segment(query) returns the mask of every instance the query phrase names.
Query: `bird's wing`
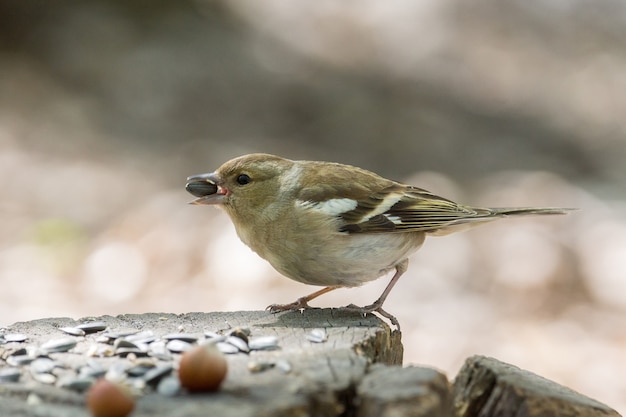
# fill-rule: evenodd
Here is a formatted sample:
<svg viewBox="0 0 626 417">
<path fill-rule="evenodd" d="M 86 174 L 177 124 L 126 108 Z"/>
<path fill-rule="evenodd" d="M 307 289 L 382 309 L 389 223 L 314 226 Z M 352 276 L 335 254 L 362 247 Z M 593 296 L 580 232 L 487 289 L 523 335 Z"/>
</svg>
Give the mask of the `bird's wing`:
<svg viewBox="0 0 626 417">
<path fill-rule="evenodd" d="M 420 188 L 397 184 L 387 189 L 379 192 L 360 202 L 354 210 L 344 213 L 341 217 L 347 223 L 340 229 L 352 233 L 409 232 L 419 231 L 435 234 L 445 234 L 442 229 L 448 229 L 463 224 L 487 221 L 494 213 L 488 209 L 468 207 L 438 196 Z"/>
<path fill-rule="evenodd" d="M 493 213 L 489 210 L 466 207 L 417 187 L 409 186 L 383 178 L 369 171 L 338 164 L 326 164 L 318 166 L 310 165 L 305 168 L 311 169 L 303 182 L 297 198 L 304 206 L 322 211 L 339 219 L 338 226 L 340 232 L 355 233 L 380 233 L 420 231 L 434 233 L 443 228 L 462 223 L 483 221 Z"/>
<path fill-rule="evenodd" d="M 435 235 L 444 235 L 464 229 L 480 223 L 511 215 L 563 214 L 571 209 L 526 207 L 518 208 L 485 208 L 466 206 L 436 195 L 424 189 L 403 184 L 383 178 L 369 171 L 343 165 L 326 164 L 322 167 L 313 167 L 316 175 L 308 175 L 301 189 L 298 199 L 309 207 L 323 211 L 338 218 L 338 231 L 350 233 L 386 233 L 423 232 Z"/>
</svg>

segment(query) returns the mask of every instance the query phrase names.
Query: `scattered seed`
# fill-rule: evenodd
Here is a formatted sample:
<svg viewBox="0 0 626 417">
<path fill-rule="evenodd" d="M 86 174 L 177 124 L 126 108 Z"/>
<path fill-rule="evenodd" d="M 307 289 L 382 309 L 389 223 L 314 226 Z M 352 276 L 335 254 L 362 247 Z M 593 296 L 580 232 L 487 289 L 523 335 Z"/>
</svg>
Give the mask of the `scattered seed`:
<svg viewBox="0 0 626 417">
<path fill-rule="evenodd" d="M 95 382 L 96 378 L 85 376 L 80 376 L 76 378 L 69 378 L 64 380 L 59 383 L 59 387 L 79 392 L 83 392 L 87 390 Z"/>
<path fill-rule="evenodd" d="M 54 384 L 57 380 L 57 378 L 55 375 L 47 373 L 36 373 L 38 374 L 33 374 L 33 379 L 34 379 L 38 382 L 48 385 Z"/>
<path fill-rule="evenodd" d="M 221 335 L 217 335 L 214 337 L 208 337 L 205 339 L 199 342 L 200 345 L 204 345 L 215 344 L 219 342 L 225 342 L 227 338 L 227 336 Z"/>
<path fill-rule="evenodd" d="M 162 341 L 157 341 L 149 344 L 149 355 L 158 359 L 167 361 L 172 359 L 172 356 L 166 346 L 166 343 Z"/>
<path fill-rule="evenodd" d="M 239 338 L 243 340 L 247 343 L 251 332 L 249 328 L 235 328 L 228 334 L 231 336 Z"/>
<path fill-rule="evenodd" d="M 116 355 L 124 358 L 129 356 L 132 355 L 135 357 L 143 357 L 148 356 L 148 352 L 144 350 L 142 350 L 138 348 L 127 347 L 123 347 L 115 350 Z"/>
<path fill-rule="evenodd" d="M 24 334 L 17 333 L 13 333 L 11 334 L 6 334 L 4 335 L 4 339 L 7 343 L 12 342 L 23 342 L 27 340 L 28 336 Z"/>
<path fill-rule="evenodd" d="M 79 328 L 75 327 L 63 327 L 58 329 L 65 333 L 74 336 L 83 336 L 87 333 L 85 331 Z"/>
<path fill-rule="evenodd" d="M 105 376 L 106 379 L 113 382 L 120 382 L 124 380 L 126 376 L 126 371 L 129 367 L 127 363 L 119 361 L 121 362 L 116 362 L 106 371 Z"/>
<path fill-rule="evenodd" d="M 170 374 L 173 370 L 173 365 L 169 364 L 164 365 L 160 365 L 150 370 L 143 375 L 143 380 L 148 384 L 154 386 L 159 383 L 160 380 Z"/>
<path fill-rule="evenodd" d="M 132 377 L 139 377 L 143 376 L 149 371 L 155 367 L 154 363 L 150 366 L 143 364 L 141 365 L 136 365 L 131 367 L 126 370 L 127 374 Z"/>
<path fill-rule="evenodd" d="M 247 367 L 250 372 L 255 373 L 263 372 L 274 367 L 276 363 L 270 362 L 263 362 L 251 361 L 250 363 L 249 361 Z"/>
<path fill-rule="evenodd" d="M 64 352 L 68 351 L 76 346 L 77 342 L 74 338 L 62 338 L 58 339 L 54 339 L 47 342 L 40 346 L 42 349 L 50 353 L 55 352 Z"/>
<path fill-rule="evenodd" d="M 110 340 L 114 340 L 120 338 L 127 338 L 132 335 L 139 333 L 139 330 L 135 329 L 124 329 L 114 332 L 109 332 L 102 334 L 103 337 L 107 337 Z"/>
<path fill-rule="evenodd" d="M 28 355 L 9 355 L 11 356 L 7 357 L 6 362 L 8 365 L 17 367 L 30 364 L 34 359 L 35 358 Z"/>
<path fill-rule="evenodd" d="M 156 338 L 156 337 L 152 331 L 148 330 L 144 331 L 142 331 L 125 337 L 126 340 L 136 343 L 150 343 L 157 339 Z"/>
<path fill-rule="evenodd" d="M 31 362 L 30 366 L 30 370 L 34 373 L 50 373 L 56 366 L 57 368 L 57 363 L 53 360 L 49 358 L 44 357 L 40 357 Z"/>
<path fill-rule="evenodd" d="M 282 373 L 287 374 L 291 372 L 292 368 L 292 366 L 290 362 L 284 359 L 278 359 L 275 364 L 276 368 L 280 370 Z"/>
<path fill-rule="evenodd" d="M 17 382 L 20 378 L 22 374 L 21 370 L 18 368 L 10 367 L 12 368 L 4 368 L 0 369 L 0 383 L 5 382 Z"/>
<path fill-rule="evenodd" d="M 158 384 L 157 388 L 157 392 L 162 395 L 170 397 L 177 395 L 180 391 L 180 382 L 178 378 L 171 376 L 169 377 L 164 377 Z"/>
<path fill-rule="evenodd" d="M 166 347 L 170 352 L 179 353 L 181 353 L 191 349 L 192 345 L 189 343 L 182 340 L 175 339 L 168 342 L 167 341 Z"/>
<path fill-rule="evenodd" d="M 90 362 L 85 366 L 81 367 L 78 373 L 78 378 L 87 378 L 96 379 L 105 375 L 107 370 L 96 363 Z"/>
<path fill-rule="evenodd" d="M 315 343 L 321 343 L 326 342 L 328 338 L 325 330 L 323 329 L 313 329 L 306 337 L 310 342 Z"/>
<path fill-rule="evenodd" d="M 92 322 L 87 322 L 80 324 L 76 326 L 75 327 L 82 330 L 86 333 L 88 334 L 96 332 L 106 330 L 107 326 L 104 322 L 98 321 L 90 321 Z"/>
<path fill-rule="evenodd" d="M 178 340 L 190 343 L 195 343 L 198 339 L 199 338 L 195 335 L 187 333 L 172 333 L 163 336 L 163 339 L 168 340 Z"/>
<path fill-rule="evenodd" d="M 38 395 L 34 393 L 30 393 L 27 397 L 26 401 L 27 405 L 32 406 L 36 406 L 40 405 L 43 401 L 42 398 Z"/>
<path fill-rule="evenodd" d="M 229 343 L 223 342 L 219 342 L 214 345 L 223 353 L 226 354 L 232 354 L 239 353 L 239 349 L 235 346 Z"/>
<path fill-rule="evenodd" d="M 272 350 L 278 348 L 278 338 L 275 336 L 262 336 L 260 337 L 256 337 L 252 339 L 248 343 L 250 350 Z"/>
<path fill-rule="evenodd" d="M 238 337 L 233 336 L 229 336 L 226 340 L 226 343 L 230 344 L 236 347 L 239 351 L 247 353 L 251 350 L 248 346 L 248 343 L 244 340 Z"/>
<path fill-rule="evenodd" d="M 134 342 L 130 341 L 125 338 L 119 338 L 117 339 L 116 339 L 113 345 L 115 349 L 124 348 L 133 348 L 137 349 L 139 348 Z"/>
</svg>

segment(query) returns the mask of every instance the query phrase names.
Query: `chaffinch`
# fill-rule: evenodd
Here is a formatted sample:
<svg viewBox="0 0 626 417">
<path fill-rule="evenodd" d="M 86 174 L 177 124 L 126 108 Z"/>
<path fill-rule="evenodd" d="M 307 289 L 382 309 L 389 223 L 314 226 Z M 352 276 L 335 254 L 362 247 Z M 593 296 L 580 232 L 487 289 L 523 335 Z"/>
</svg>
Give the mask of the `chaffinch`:
<svg viewBox="0 0 626 417">
<path fill-rule="evenodd" d="M 358 286 L 395 270 L 395 274 L 379 298 L 366 307 L 347 306 L 362 312 L 377 312 L 399 327 L 396 318 L 382 309 L 384 301 L 399 278 L 407 269 L 409 256 L 419 248 L 427 235 L 444 235 L 477 224 L 511 215 L 534 214 L 563 214 L 569 209 L 551 208 L 479 208 L 459 204 L 420 188 L 393 181 L 361 168 L 331 162 L 295 161 L 268 154 L 249 154 L 227 161 L 214 172 L 187 177 L 186 190 L 197 197 L 191 204 L 218 205 L 229 215 L 241 240 L 285 276 L 302 283 L 326 287 L 288 304 L 274 304 L 267 307 L 272 313 L 309 308 L 308 301 L 337 288 Z"/>
</svg>

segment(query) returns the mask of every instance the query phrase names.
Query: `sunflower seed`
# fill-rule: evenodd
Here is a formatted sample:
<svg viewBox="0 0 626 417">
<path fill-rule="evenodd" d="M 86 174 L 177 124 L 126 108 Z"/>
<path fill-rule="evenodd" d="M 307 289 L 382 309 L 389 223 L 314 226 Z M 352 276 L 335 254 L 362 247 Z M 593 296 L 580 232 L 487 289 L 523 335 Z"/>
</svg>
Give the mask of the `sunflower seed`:
<svg viewBox="0 0 626 417">
<path fill-rule="evenodd" d="M 115 350 L 116 355 L 124 358 L 132 356 L 137 357 L 143 357 L 148 356 L 148 352 L 144 350 L 137 348 L 127 347 L 123 347 Z"/>
<path fill-rule="evenodd" d="M 34 360 L 30 365 L 30 370 L 34 373 L 49 373 L 58 365 L 55 361 L 51 359 L 43 357 L 41 357 Z"/>
<path fill-rule="evenodd" d="M 276 361 L 275 365 L 277 369 L 278 369 L 285 374 L 287 374 L 291 372 L 292 368 L 292 366 L 290 362 L 284 359 L 280 359 Z"/>
<path fill-rule="evenodd" d="M 169 364 L 164 365 L 160 365 L 150 370 L 143 375 L 143 380 L 148 384 L 154 386 L 159 383 L 160 380 L 171 373 L 173 370 L 173 365 Z"/>
<path fill-rule="evenodd" d="M 231 336 L 239 338 L 243 340 L 247 343 L 251 332 L 249 328 L 235 328 L 228 334 Z"/>
<path fill-rule="evenodd" d="M 197 341 L 198 337 L 192 334 L 184 333 L 172 333 L 163 336 L 163 339 L 168 340 L 178 340 L 183 341 L 189 343 L 193 343 Z"/>
<path fill-rule="evenodd" d="M 38 395 L 34 393 L 30 393 L 27 397 L 26 402 L 27 405 L 32 407 L 41 405 L 43 401 L 43 399 Z"/>
<path fill-rule="evenodd" d="M 125 337 L 126 340 L 136 343 L 150 343 L 155 340 L 156 340 L 156 337 L 153 332 L 149 330 L 145 330 Z"/>
<path fill-rule="evenodd" d="M 77 342 L 74 338 L 61 338 L 59 339 L 54 339 L 47 342 L 41 345 L 41 348 L 46 351 L 51 353 L 54 352 L 64 352 L 68 351 L 76 346 Z"/>
<path fill-rule="evenodd" d="M 313 329 L 306 337 L 306 339 L 313 343 L 321 343 L 326 342 L 328 338 L 325 330 L 323 329 Z"/>
<path fill-rule="evenodd" d="M 101 335 L 102 336 L 107 338 L 110 340 L 114 340 L 120 338 L 128 338 L 128 337 L 136 334 L 140 331 L 136 329 L 123 329 L 115 332 L 108 332 Z"/>
<path fill-rule="evenodd" d="M 166 343 L 162 341 L 158 341 L 150 344 L 149 347 L 149 355 L 158 359 L 167 361 L 172 359 L 172 355 L 166 347 Z"/>
<path fill-rule="evenodd" d="M 11 334 L 6 334 L 4 335 L 4 339 L 7 343 L 12 342 L 23 342 L 27 340 L 28 336 L 24 334 L 17 333 L 13 333 Z"/>
<path fill-rule="evenodd" d="M 233 336 L 229 336 L 226 340 L 226 343 L 230 344 L 236 347 L 239 351 L 247 353 L 251 350 L 248 346 L 248 343 L 244 340 L 238 337 Z"/>
<path fill-rule="evenodd" d="M 5 382 L 17 382 L 20 378 L 22 374 L 21 370 L 20 369 L 11 367 L 12 368 L 4 368 L 0 369 L 0 383 Z"/>
<path fill-rule="evenodd" d="M 76 326 L 75 327 L 82 330 L 86 333 L 88 334 L 96 332 L 106 330 L 107 326 L 104 322 L 98 321 L 90 321 L 92 322 L 87 322 L 80 324 Z"/>
<path fill-rule="evenodd" d="M 54 384 L 57 380 L 57 376 L 47 373 L 42 373 L 38 374 L 33 374 L 33 379 L 38 382 L 48 385 Z"/>
<path fill-rule="evenodd" d="M 134 342 L 130 341 L 125 338 L 117 338 L 113 344 L 113 345 L 115 349 L 122 348 L 132 348 L 139 349 L 139 348 Z"/>
<path fill-rule="evenodd" d="M 157 388 L 157 392 L 162 395 L 171 397 L 179 393 L 181 385 L 179 379 L 175 377 L 171 376 L 170 377 L 166 377 L 161 380 L 158 384 Z"/>
<path fill-rule="evenodd" d="M 148 371 L 152 370 L 155 366 L 153 363 L 151 366 L 144 364 L 140 364 L 142 365 L 136 365 L 131 367 L 126 370 L 127 374 L 132 377 L 140 377 L 145 375 Z"/>
<path fill-rule="evenodd" d="M 76 327 L 62 327 L 58 329 L 65 333 L 74 336 L 83 336 L 86 334 L 85 331 Z"/>
<path fill-rule="evenodd" d="M 116 362 L 108 369 L 105 375 L 105 378 L 111 381 L 115 382 L 119 382 L 124 380 L 126 376 L 126 371 L 129 366 L 126 362 Z"/>
<path fill-rule="evenodd" d="M 275 336 L 262 336 L 260 337 L 256 337 L 252 339 L 248 343 L 250 350 L 272 350 L 278 348 L 278 338 Z"/>
<path fill-rule="evenodd" d="M 205 332 L 205 334 L 206 338 L 198 343 L 202 345 L 213 344 L 220 342 L 224 342 L 226 340 L 227 336 L 211 332 Z"/>
<path fill-rule="evenodd" d="M 194 180 L 186 184 L 186 190 L 190 193 L 196 197 L 203 197 L 217 193 L 218 188 L 216 184 L 205 180 Z"/>
<path fill-rule="evenodd" d="M 103 376 L 106 374 L 106 370 L 99 364 L 93 361 L 89 361 L 85 366 L 81 367 L 78 373 L 78 378 L 98 378 Z"/>
<path fill-rule="evenodd" d="M 270 362 L 264 362 L 250 361 L 247 366 L 248 370 L 253 373 L 257 373 L 265 371 L 274 367 L 276 363 Z"/>
<path fill-rule="evenodd" d="M 214 345 L 223 353 L 226 354 L 232 354 L 239 353 L 239 349 L 233 345 L 229 343 L 223 342 L 219 342 Z"/>
<path fill-rule="evenodd" d="M 34 357 L 27 355 L 9 355 L 11 356 L 7 357 L 6 362 L 8 365 L 18 367 L 23 365 L 27 365 L 34 361 Z"/>
<path fill-rule="evenodd" d="M 35 355 L 30 355 L 30 353 L 27 348 L 20 348 L 16 350 L 11 352 L 9 355 L 11 356 L 28 355 L 33 356 Z"/>
<path fill-rule="evenodd" d="M 176 353 L 181 353 L 191 349 L 192 345 L 189 343 L 181 340 L 175 339 L 168 342 L 167 341 L 166 348 L 170 351 Z"/>
<path fill-rule="evenodd" d="M 79 392 L 83 392 L 87 390 L 95 382 L 95 378 L 86 376 L 81 376 L 74 378 L 68 378 L 60 382 L 58 386 L 62 388 L 68 389 Z"/>
</svg>

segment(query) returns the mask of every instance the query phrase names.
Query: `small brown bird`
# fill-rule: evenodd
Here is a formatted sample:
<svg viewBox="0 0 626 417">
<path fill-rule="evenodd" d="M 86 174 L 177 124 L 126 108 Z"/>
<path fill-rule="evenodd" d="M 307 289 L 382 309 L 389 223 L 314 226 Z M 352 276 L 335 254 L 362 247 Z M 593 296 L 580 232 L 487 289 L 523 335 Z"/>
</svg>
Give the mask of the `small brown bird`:
<svg viewBox="0 0 626 417">
<path fill-rule="evenodd" d="M 298 282 L 326 287 L 289 304 L 268 306 L 271 313 L 310 308 L 308 301 L 337 288 L 359 286 L 395 270 L 395 274 L 379 298 L 366 307 L 347 306 L 362 312 L 377 312 L 397 326 L 398 321 L 381 307 L 395 284 L 408 267 L 408 257 L 420 247 L 427 235 L 444 235 L 484 222 L 513 215 L 536 214 L 563 214 L 570 209 L 554 208 L 481 208 L 462 205 L 419 188 L 386 179 L 364 169 L 336 163 L 309 161 L 294 161 L 268 154 L 249 154 L 227 161 L 214 172 L 187 177 L 186 190 L 197 197 L 191 204 L 214 205 L 222 207 L 231 218 L 240 239 L 282 274 Z"/>
</svg>

